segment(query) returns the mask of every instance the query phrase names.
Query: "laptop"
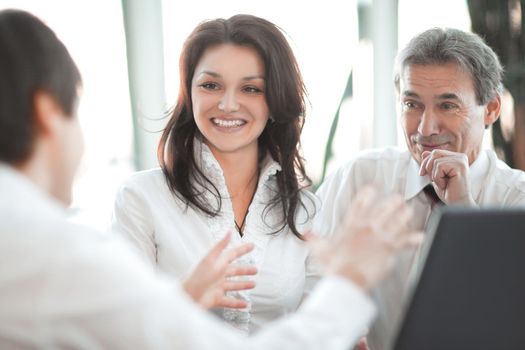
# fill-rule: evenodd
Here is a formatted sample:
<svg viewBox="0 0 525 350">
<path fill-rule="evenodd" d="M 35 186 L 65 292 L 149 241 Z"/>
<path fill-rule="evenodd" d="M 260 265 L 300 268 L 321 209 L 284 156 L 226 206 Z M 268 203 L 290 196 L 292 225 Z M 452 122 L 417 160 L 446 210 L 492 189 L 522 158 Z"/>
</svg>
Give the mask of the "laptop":
<svg viewBox="0 0 525 350">
<path fill-rule="evenodd" d="M 444 207 L 431 223 L 427 245 L 423 247 L 421 268 L 411 288 L 410 298 L 391 347 L 395 350 L 466 350 L 470 349 L 481 350 L 525 350 L 525 209 L 464 209 Z"/>
</svg>

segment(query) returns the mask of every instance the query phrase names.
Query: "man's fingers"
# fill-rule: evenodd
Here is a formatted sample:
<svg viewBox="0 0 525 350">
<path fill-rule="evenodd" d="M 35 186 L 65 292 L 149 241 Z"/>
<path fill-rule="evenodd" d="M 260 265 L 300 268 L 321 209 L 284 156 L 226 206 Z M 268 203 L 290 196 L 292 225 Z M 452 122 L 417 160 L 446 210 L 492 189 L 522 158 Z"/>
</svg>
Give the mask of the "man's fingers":
<svg viewBox="0 0 525 350">
<path fill-rule="evenodd" d="M 425 159 L 432 154 L 431 153 L 430 151 L 423 151 L 421 155 L 422 159 Z"/>
<path fill-rule="evenodd" d="M 437 159 L 437 157 L 432 153 L 424 160 L 426 160 L 424 166 L 424 173 L 432 178 L 433 178 L 433 172 L 435 168 L 435 163 Z"/>
<path fill-rule="evenodd" d="M 399 195 L 393 195 L 385 198 L 376 203 L 370 208 L 370 212 L 366 215 L 362 215 L 356 218 L 360 223 L 354 223 L 354 230 L 364 229 L 373 234 L 388 242 L 394 241 L 399 234 L 404 231 L 405 228 L 412 215 L 412 210 L 407 206 L 403 197 Z"/>
<path fill-rule="evenodd" d="M 254 249 L 254 245 L 251 243 L 244 243 L 244 244 L 237 246 L 226 251 L 223 258 L 226 262 L 228 264 L 229 264 L 238 258 L 248 253 Z"/>
<path fill-rule="evenodd" d="M 354 350 L 370 350 L 367 342 L 366 337 L 364 337 L 360 339 L 354 348 Z"/>
<path fill-rule="evenodd" d="M 353 225 L 356 218 L 360 218 L 364 215 L 368 216 L 370 213 L 370 208 L 376 200 L 377 194 L 375 189 L 371 186 L 365 186 L 357 193 L 354 199 L 351 204 L 347 209 L 343 225 L 343 229 L 346 230 L 350 228 Z"/>
<path fill-rule="evenodd" d="M 308 242 L 310 241 L 312 242 L 319 238 L 318 237 L 316 234 L 312 233 L 313 232 L 309 230 L 307 231 L 302 233 L 301 235 L 304 240 Z"/>
<path fill-rule="evenodd" d="M 308 231 L 304 233 L 303 232 L 302 236 L 306 243 L 307 247 L 309 247 L 310 250 L 312 250 L 316 249 L 316 247 L 320 242 L 323 239 L 310 231 Z"/>
<path fill-rule="evenodd" d="M 441 189 L 440 183 L 445 181 L 447 177 L 447 169 L 446 162 L 447 164 L 447 159 L 438 159 L 437 161 L 436 159 L 431 175 L 431 180 L 435 182 L 436 182 Z"/>
<path fill-rule="evenodd" d="M 431 152 L 427 151 L 424 151 L 421 155 L 421 161 L 419 175 L 422 176 L 427 175 L 426 168 L 428 161 L 429 163 Z"/>
<path fill-rule="evenodd" d="M 459 172 L 459 168 L 463 165 L 459 163 L 457 158 L 442 158 L 436 161 L 432 175 L 432 180 L 438 187 L 442 191 L 446 190 L 449 181 L 456 177 Z"/>
<path fill-rule="evenodd" d="M 447 151 L 441 150 L 435 150 L 430 152 L 428 156 L 425 158 L 425 162 L 421 164 L 421 168 L 425 167 L 424 168 L 424 173 L 419 175 L 429 175 L 430 179 L 434 179 L 435 175 L 436 168 L 441 160 L 448 160 L 456 158 L 455 154 Z"/>
<path fill-rule="evenodd" d="M 397 237 L 402 233 L 406 231 L 406 227 L 413 216 L 413 211 L 412 207 L 408 206 L 403 200 L 402 202 L 397 202 L 397 205 L 395 206 L 395 210 L 392 210 L 387 213 L 389 216 L 383 221 L 385 226 L 383 227 L 384 231 L 393 237 Z"/>
<path fill-rule="evenodd" d="M 398 250 L 419 248 L 418 247 L 423 243 L 425 237 L 424 233 L 420 232 L 415 232 L 417 233 L 408 233 L 401 236 L 396 240 L 395 248 Z"/>
<path fill-rule="evenodd" d="M 404 209 L 406 205 L 405 199 L 399 195 L 393 195 L 381 200 L 373 209 L 371 215 L 371 220 L 373 224 L 383 230 L 387 230 L 391 229 L 391 222 L 392 218 L 398 215 L 399 211 Z"/>
<path fill-rule="evenodd" d="M 207 254 L 205 258 L 209 258 L 215 260 L 217 259 L 227 246 L 229 243 L 231 239 L 231 232 L 227 232 L 223 238 L 217 242 Z"/>
<path fill-rule="evenodd" d="M 226 280 L 223 285 L 223 289 L 226 291 L 239 291 L 243 290 L 252 289 L 256 286 L 254 281 L 236 281 Z"/>
<path fill-rule="evenodd" d="M 327 268 L 333 256 L 334 250 L 339 242 L 333 239 L 328 240 L 317 236 L 314 240 L 307 242 L 309 248 L 312 252 L 313 256 Z"/>
</svg>

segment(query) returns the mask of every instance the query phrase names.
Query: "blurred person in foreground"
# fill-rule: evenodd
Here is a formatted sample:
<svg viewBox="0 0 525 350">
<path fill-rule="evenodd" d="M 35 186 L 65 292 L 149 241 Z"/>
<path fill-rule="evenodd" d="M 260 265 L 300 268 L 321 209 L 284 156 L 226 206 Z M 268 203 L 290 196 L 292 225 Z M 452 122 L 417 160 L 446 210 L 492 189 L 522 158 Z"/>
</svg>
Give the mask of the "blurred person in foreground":
<svg viewBox="0 0 525 350">
<path fill-rule="evenodd" d="M 77 115 L 77 106 L 81 84 L 80 74 L 65 47 L 45 24 L 29 13 L 15 10 L 0 11 L 0 156 L 0 349 L 45 348 L 128 349 L 346 349 L 357 340 L 373 317 L 374 307 L 366 294 L 389 270 L 397 251 L 419 239 L 418 234 L 407 234 L 405 227 L 412 214 L 399 196 L 379 201 L 374 191 L 369 188 L 360 193 L 330 241 L 311 237 L 312 247 L 327 274 L 295 315 L 272 323 L 252 337 L 246 337 L 210 316 L 196 304 L 209 288 L 220 285 L 235 258 L 251 248 L 247 245 L 240 250 L 222 252 L 228 241 L 228 236 L 221 240 L 204 259 L 203 266 L 213 266 L 213 270 L 201 276 L 203 280 L 193 301 L 176 282 L 156 273 L 121 240 L 65 221 L 65 207 L 71 202 L 71 185 L 83 150 L 82 137 Z"/>
</svg>

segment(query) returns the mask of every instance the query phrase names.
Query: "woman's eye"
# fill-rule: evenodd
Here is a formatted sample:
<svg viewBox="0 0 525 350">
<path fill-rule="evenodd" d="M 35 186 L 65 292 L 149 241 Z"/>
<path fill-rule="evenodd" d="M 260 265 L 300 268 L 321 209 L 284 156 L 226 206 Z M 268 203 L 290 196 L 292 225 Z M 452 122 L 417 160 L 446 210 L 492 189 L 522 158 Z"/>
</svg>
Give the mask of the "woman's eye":
<svg viewBox="0 0 525 350">
<path fill-rule="evenodd" d="M 201 87 L 208 90 L 217 90 L 219 87 L 219 85 L 215 83 L 211 82 L 207 82 L 199 85 Z"/>
<path fill-rule="evenodd" d="M 244 91 L 250 93 L 259 93 L 263 92 L 262 90 L 257 87 L 253 86 L 248 86 L 244 88 Z"/>
</svg>

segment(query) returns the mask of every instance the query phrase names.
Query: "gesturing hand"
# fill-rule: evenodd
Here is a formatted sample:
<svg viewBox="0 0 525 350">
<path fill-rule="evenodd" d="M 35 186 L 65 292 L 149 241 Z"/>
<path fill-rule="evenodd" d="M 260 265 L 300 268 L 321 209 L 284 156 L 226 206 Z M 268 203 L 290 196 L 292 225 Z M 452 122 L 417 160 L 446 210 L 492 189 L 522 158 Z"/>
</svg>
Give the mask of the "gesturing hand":
<svg viewBox="0 0 525 350">
<path fill-rule="evenodd" d="M 240 245 L 229 250 L 224 251 L 231 238 L 231 233 L 227 233 L 209 252 L 200 262 L 189 277 L 183 283 L 183 287 L 190 296 L 205 309 L 218 307 L 239 308 L 243 308 L 247 306 L 247 302 L 224 295 L 228 291 L 237 291 L 255 288 L 255 282 L 251 281 L 233 280 L 228 279 L 231 277 L 253 275 L 257 273 L 256 267 L 235 265 L 233 262 L 238 258 L 253 250 L 253 245 L 248 243 Z"/>
<path fill-rule="evenodd" d="M 468 158 L 465 154 L 443 150 L 436 149 L 431 152 L 427 151 L 422 153 L 422 159 L 420 167 L 420 176 L 427 175 L 433 183 L 437 194 L 446 204 L 465 204 L 475 206 L 476 204 L 471 194 L 469 179 L 468 181 L 469 167 Z"/>
<path fill-rule="evenodd" d="M 360 190 L 352 202 L 347 211 L 344 219 L 335 235 L 326 239 L 314 238 L 313 243 L 314 253 L 327 271 L 350 279 L 365 290 L 372 288 L 390 269 L 393 264 L 396 253 L 408 246 L 419 244 L 422 240 L 422 233 L 409 233 L 406 227 L 409 220 L 412 216 L 412 212 L 401 196 L 393 196 L 380 200 L 373 188 L 368 187 Z"/>
</svg>

